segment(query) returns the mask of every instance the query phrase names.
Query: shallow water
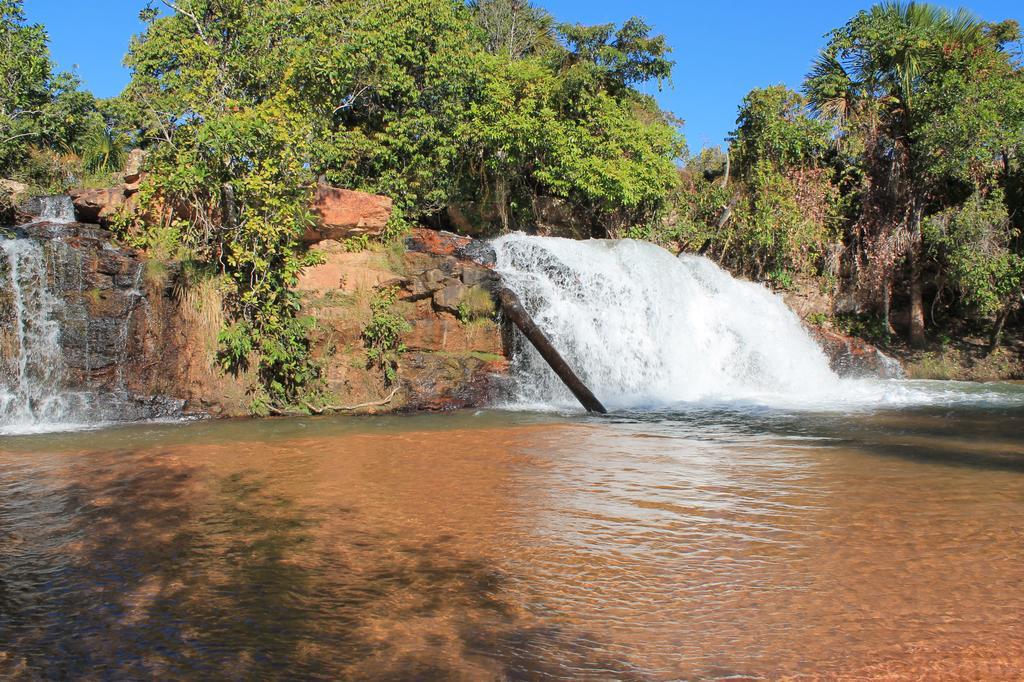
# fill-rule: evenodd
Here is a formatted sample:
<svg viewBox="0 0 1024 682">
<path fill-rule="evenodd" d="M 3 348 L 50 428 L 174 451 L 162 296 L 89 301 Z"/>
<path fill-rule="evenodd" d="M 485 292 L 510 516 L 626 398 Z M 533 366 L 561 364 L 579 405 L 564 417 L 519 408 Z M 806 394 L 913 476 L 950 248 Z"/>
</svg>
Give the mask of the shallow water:
<svg viewBox="0 0 1024 682">
<path fill-rule="evenodd" d="M 1024 406 L 1016 401 L 946 404 L 844 413 L 720 406 L 594 418 L 492 411 L 389 418 L 327 418 L 154 425 L 0 439 L 0 676 L 123 678 L 145 677 L 417 679 L 774 679 L 800 675 L 845 679 L 1020 678 L 1024 668 Z"/>
</svg>

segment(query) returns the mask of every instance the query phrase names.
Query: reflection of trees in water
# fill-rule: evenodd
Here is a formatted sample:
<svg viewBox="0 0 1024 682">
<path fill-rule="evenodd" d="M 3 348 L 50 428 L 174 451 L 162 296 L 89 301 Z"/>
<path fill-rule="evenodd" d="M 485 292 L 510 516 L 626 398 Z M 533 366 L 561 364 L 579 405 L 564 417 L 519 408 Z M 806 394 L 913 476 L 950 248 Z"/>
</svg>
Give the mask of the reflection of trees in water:
<svg viewBox="0 0 1024 682">
<path fill-rule="evenodd" d="M 556 624 L 529 615 L 515 597 L 506 576 L 485 562 L 459 556 L 450 537 L 414 541 L 367 526 L 352 509 L 306 507 L 274 490 L 271 477 L 250 470 L 210 483 L 204 471 L 165 457 L 122 452 L 101 460 L 84 455 L 67 467 L 65 484 L 43 476 L 10 487 L 0 510 L 0 564 L 0 676 L 53 677 L 324 677 L 424 679 L 474 677 L 534 678 L 538 675 L 568 676 L 594 670 L 629 679 L 629 669 L 603 652 L 598 638 L 571 636 Z"/>
</svg>

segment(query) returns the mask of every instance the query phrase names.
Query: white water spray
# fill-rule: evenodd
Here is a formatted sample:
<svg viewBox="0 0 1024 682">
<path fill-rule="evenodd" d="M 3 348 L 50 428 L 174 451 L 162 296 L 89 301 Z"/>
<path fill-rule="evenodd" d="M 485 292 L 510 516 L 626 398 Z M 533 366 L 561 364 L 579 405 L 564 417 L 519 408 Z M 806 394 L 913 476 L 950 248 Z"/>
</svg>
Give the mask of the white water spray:
<svg viewBox="0 0 1024 682">
<path fill-rule="evenodd" d="M 60 420 L 66 406 L 58 393 L 63 373 L 63 362 L 59 340 L 59 326 L 53 316 L 57 302 L 47 287 L 47 270 L 43 248 L 36 242 L 26 239 L 3 239 L 0 243 L 7 264 L 8 282 L 4 283 L 9 289 L 14 320 L 7 343 L 17 345 L 16 366 L 0 375 L 0 424 L 20 424 Z"/>
<path fill-rule="evenodd" d="M 821 349 L 781 298 L 760 285 L 735 279 L 705 257 L 685 255 L 678 258 L 654 244 L 632 240 L 573 240 L 512 234 L 494 240 L 498 271 L 565 359 L 604 404 L 613 409 L 656 409 L 696 403 L 732 403 L 834 409 L 859 404 L 934 402 L 936 391 L 925 391 L 904 382 L 842 379 L 834 373 Z M 567 389 L 530 345 L 522 341 L 512 357 L 517 404 L 560 409 L 578 406 Z"/>
<path fill-rule="evenodd" d="M 71 198 L 66 195 L 56 195 L 40 197 L 36 200 L 40 202 L 40 211 L 39 216 L 36 222 L 71 223 L 75 221 L 75 217 L 74 206 Z"/>
<path fill-rule="evenodd" d="M 137 263 L 131 287 L 123 290 L 124 312 L 98 320 L 98 324 L 118 323 L 116 338 L 104 344 L 104 362 L 113 362 L 114 385 L 101 388 L 92 383 L 92 318 L 82 302 L 86 284 L 82 251 L 64 241 L 62 223 L 74 223 L 74 209 L 69 196 L 38 197 L 38 220 L 19 228 L 35 236 L 12 238 L 0 237 L 0 317 L 5 323 L 0 332 L 0 434 L 20 434 L 93 427 L 113 422 L 172 417 L 180 413 L 181 401 L 157 396 L 138 396 L 129 392 L 125 372 L 130 360 L 130 332 L 137 310 L 149 305 L 141 286 L 143 267 Z M 74 277 L 77 269 L 79 300 L 70 302 L 60 294 L 69 276 Z M 84 358 L 67 354 L 69 326 L 78 328 L 79 352 L 84 351 Z"/>
</svg>

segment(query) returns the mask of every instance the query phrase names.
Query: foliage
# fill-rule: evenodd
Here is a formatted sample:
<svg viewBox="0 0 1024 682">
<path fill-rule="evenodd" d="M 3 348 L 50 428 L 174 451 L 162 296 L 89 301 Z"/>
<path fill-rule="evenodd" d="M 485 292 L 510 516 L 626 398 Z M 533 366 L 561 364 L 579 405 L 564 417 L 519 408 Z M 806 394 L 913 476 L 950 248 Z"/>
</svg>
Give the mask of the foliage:
<svg viewBox="0 0 1024 682">
<path fill-rule="evenodd" d="M 827 244 L 837 238 L 838 192 L 827 164 L 830 147 L 830 127 L 808 116 L 806 99 L 781 85 L 751 91 L 742 103 L 727 155 L 719 151 L 705 152 L 691 160 L 667 230 L 683 248 L 708 254 L 733 270 L 759 279 L 767 279 L 784 289 L 792 279 L 792 272 L 814 271 Z"/>
<path fill-rule="evenodd" d="M 400 0 L 396 2 L 298 3 L 307 35 L 290 59 L 284 77 L 295 93 L 292 104 L 311 124 L 318 143 L 309 158 L 315 172 L 334 184 L 390 195 L 398 207 L 413 216 L 437 210 L 446 203 L 456 183 L 455 167 L 461 151 L 456 130 L 467 117 L 467 104 L 479 97 L 479 58 L 484 54 L 478 32 L 463 4 L 445 0 Z"/>
<path fill-rule="evenodd" d="M 736 129 L 731 137 L 730 152 L 737 167 L 742 174 L 760 163 L 767 163 L 776 169 L 811 166 L 823 158 L 831 145 L 830 126 L 826 123 L 808 116 L 807 101 L 803 96 L 781 85 L 760 89 L 754 89 L 745 97 L 740 107 Z"/>
<path fill-rule="evenodd" d="M 412 328 L 404 317 L 394 310 L 398 290 L 392 287 L 379 290 L 370 302 L 371 318 L 363 330 L 362 336 L 366 347 L 367 356 L 370 366 L 379 368 L 383 371 L 386 383 L 391 384 L 396 380 L 399 356 L 407 350 L 400 337 Z"/>
<path fill-rule="evenodd" d="M 5 85 L 0 90 L 0 176 L 15 176 L 46 185 L 52 184 L 54 177 L 40 177 L 39 171 L 47 165 L 39 157 L 66 153 L 88 131 L 95 105 L 92 95 L 79 89 L 79 81 L 75 75 L 67 72 L 54 73 L 49 54 L 47 33 L 40 24 L 26 24 L 21 0 L 0 0 L 0 81 Z M 24 166 L 30 162 L 34 164 L 34 172 L 25 177 Z"/>
<path fill-rule="evenodd" d="M 594 215 L 594 220 L 615 230 L 647 220 L 659 210 L 677 178 L 673 160 L 684 152 L 683 138 L 651 99 L 619 85 L 611 89 L 604 86 L 609 76 L 604 70 L 584 68 L 580 63 L 553 63 L 554 57 L 534 57 L 511 62 L 495 58 L 485 59 L 483 97 L 469 109 L 471 116 L 458 131 L 467 149 L 462 166 L 462 196 L 496 206 L 503 229 L 532 224 L 535 198 L 543 195 L 563 198 Z"/>
<path fill-rule="evenodd" d="M 471 11 L 475 21 L 485 33 L 485 45 L 488 52 L 512 60 L 522 59 L 527 56 L 543 53 L 555 47 L 555 20 L 545 11 L 524 0 L 470 0 L 467 4 Z"/>
<path fill-rule="evenodd" d="M 151 15 L 148 31 L 133 42 L 127 61 L 134 74 L 126 95 L 138 108 L 161 113 L 150 122 L 162 142 L 154 146 L 147 161 L 151 170 L 141 195 L 147 213 L 161 215 L 165 223 L 179 231 L 183 245 L 197 258 L 218 264 L 235 286 L 227 300 L 231 322 L 221 334 L 220 363 L 230 371 L 244 371 L 255 354 L 261 385 L 254 401 L 254 410 L 289 403 L 317 379 L 317 369 L 310 359 L 306 334 L 311 322 L 298 316 L 299 298 L 292 288 L 300 271 L 316 258 L 298 248 L 298 238 L 311 220 L 308 209 L 312 180 L 308 166 L 308 126 L 288 104 L 289 91 L 271 87 L 277 56 L 269 38 L 287 34 L 295 15 L 274 3 L 262 5 L 227 1 L 178 6 L 186 11 L 160 18 Z M 208 36 L 235 35 L 226 45 Z"/>
<path fill-rule="evenodd" d="M 891 339 L 891 331 L 886 320 L 873 313 L 843 313 L 833 316 L 833 323 L 837 331 L 847 335 L 859 337 L 867 340 L 872 343 L 882 345 L 888 343 Z"/>
<path fill-rule="evenodd" d="M 131 143 L 128 136 L 111 116 L 98 110 L 91 113 L 86 127 L 81 137 L 76 142 L 76 151 L 81 160 L 82 168 L 85 173 L 96 175 L 111 174 L 122 169 L 127 158 L 127 150 Z M 97 102 L 101 110 L 106 103 Z"/>
<path fill-rule="evenodd" d="M 963 9 L 954 13 L 927 3 L 885 2 L 862 12 L 828 36 L 829 41 L 804 84 L 816 112 L 863 148 L 864 185 L 862 189 L 864 210 L 857 223 L 857 247 L 864 283 L 881 301 L 881 313 L 889 326 L 890 296 L 899 263 L 906 256 L 909 265 L 910 335 L 913 344 L 924 342 L 924 319 L 922 299 L 922 219 L 935 208 L 931 205 L 944 179 L 937 177 L 925 151 L 918 146 L 920 125 L 928 117 L 922 101 L 947 72 L 963 67 L 963 59 L 990 51 L 995 46 L 986 40 L 981 23 Z"/>
<path fill-rule="evenodd" d="M 949 209 L 929 219 L 925 225 L 926 235 L 936 256 L 944 262 L 944 271 L 963 302 L 976 315 L 994 320 L 994 332 L 1012 309 L 1021 304 L 1024 293 L 1024 257 L 1012 249 L 1020 234 L 1012 227 L 1001 193 L 996 193 L 988 197 L 973 196 L 962 206 Z"/>
<path fill-rule="evenodd" d="M 670 79 L 674 63 L 667 57 L 671 51 L 663 35 L 652 36 L 650 26 L 640 18 L 634 16 L 619 27 L 609 24 L 591 26 L 563 24 L 558 29 L 569 51 L 560 56 L 561 70 L 570 72 L 569 79 L 593 88 L 599 86 L 615 95 L 632 86 L 655 80 L 659 86 Z"/>
<path fill-rule="evenodd" d="M 360 252 L 368 249 L 370 245 L 370 240 L 369 235 L 363 234 L 344 239 L 341 243 L 343 250 L 350 253 Z"/>
</svg>

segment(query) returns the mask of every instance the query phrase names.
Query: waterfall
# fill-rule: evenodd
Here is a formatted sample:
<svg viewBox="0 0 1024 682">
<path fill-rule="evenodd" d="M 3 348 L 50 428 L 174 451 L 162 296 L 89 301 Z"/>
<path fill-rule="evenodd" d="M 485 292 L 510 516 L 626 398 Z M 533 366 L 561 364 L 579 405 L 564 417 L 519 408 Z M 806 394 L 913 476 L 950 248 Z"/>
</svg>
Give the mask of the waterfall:
<svg viewBox="0 0 1024 682">
<path fill-rule="evenodd" d="M 0 239 L 0 434 L 30 433 L 97 426 L 108 423 L 180 416 L 183 401 L 169 397 L 137 395 L 128 389 L 138 350 L 131 345 L 133 325 L 145 324 L 148 301 L 142 286 L 143 265 L 104 244 L 97 250 L 95 238 L 82 240 L 75 226 L 51 228 L 69 215 L 61 202 L 53 202 L 46 212 L 48 216 L 19 229 L 30 236 Z M 65 238 L 77 234 L 77 240 Z"/>
<path fill-rule="evenodd" d="M 856 395 L 878 398 L 881 382 L 844 380 L 833 373 L 823 352 L 781 298 L 759 284 L 737 280 L 706 258 L 686 254 L 677 258 L 657 245 L 633 240 L 572 240 L 511 234 L 495 240 L 497 270 L 571 366 L 600 399 L 612 409 L 647 409 L 694 403 L 819 404 Z M 533 348 L 519 339 L 512 358 L 517 404 L 563 408 L 576 407 L 575 400 Z"/>
<path fill-rule="evenodd" d="M 67 195 L 55 195 L 53 196 L 44 196 L 37 199 L 39 203 L 39 222 L 68 223 L 75 221 L 75 215 L 74 206 L 71 198 Z"/>
<path fill-rule="evenodd" d="M 57 302 L 50 292 L 47 283 L 46 259 L 41 244 L 29 239 L 3 239 L 0 243 L 6 261 L 11 309 L 13 313 L 7 343 L 12 345 L 10 356 L 16 358 L 14 367 L 0 376 L 0 424 L 12 424 L 57 421 L 63 418 L 66 406 L 59 392 L 63 371 L 63 360 L 59 343 L 59 324 L 53 319 Z"/>
</svg>

